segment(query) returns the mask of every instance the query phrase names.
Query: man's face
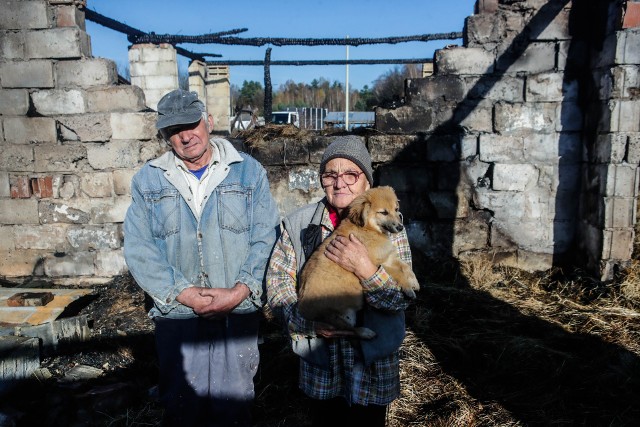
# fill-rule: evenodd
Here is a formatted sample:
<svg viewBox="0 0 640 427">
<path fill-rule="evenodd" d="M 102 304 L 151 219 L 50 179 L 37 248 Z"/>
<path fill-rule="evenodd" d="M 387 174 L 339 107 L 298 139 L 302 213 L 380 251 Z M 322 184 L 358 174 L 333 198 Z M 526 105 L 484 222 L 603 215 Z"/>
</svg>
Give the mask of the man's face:
<svg viewBox="0 0 640 427">
<path fill-rule="evenodd" d="M 212 125 L 212 118 L 209 114 L 206 122 L 203 118 L 197 122 L 189 124 L 172 126 L 162 130 L 163 135 L 170 143 L 176 156 L 183 160 L 188 169 L 194 170 L 198 169 L 208 164 L 211 158 L 212 152 L 212 148 L 209 142 L 209 134 L 208 130 Z"/>
<path fill-rule="evenodd" d="M 361 174 L 355 183 L 350 185 L 345 184 L 343 176 L 338 177 L 332 185 L 323 186 L 326 194 L 328 202 L 339 212 L 346 208 L 355 198 L 370 188 L 369 182 L 364 174 Z M 355 163 L 347 159 L 341 158 L 334 158 L 327 162 L 325 168 L 325 174 L 331 173 L 338 176 L 347 172 L 354 172 L 361 173 L 362 171 Z"/>
</svg>

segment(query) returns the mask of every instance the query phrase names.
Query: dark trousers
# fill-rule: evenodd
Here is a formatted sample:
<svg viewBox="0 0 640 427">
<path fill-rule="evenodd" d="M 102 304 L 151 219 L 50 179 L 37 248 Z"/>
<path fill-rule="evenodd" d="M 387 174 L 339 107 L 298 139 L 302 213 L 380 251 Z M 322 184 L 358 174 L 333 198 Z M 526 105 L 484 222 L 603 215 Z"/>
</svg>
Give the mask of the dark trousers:
<svg viewBox="0 0 640 427">
<path fill-rule="evenodd" d="M 364 406 L 362 405 L 348 405 L 345 399 L 341 398 L 336 398 L 332 399 L 324 400 L 311 399 L 311 414 L 313 427 L 352 427 L 358 425 L 369 427 L 385 427 L 387 406 L 373 405 Z"/>
<path fill-rule="evenodd" d="M 257 340 L 259 318 L 257 313 L 239 315 L 230 315 L 225 318 L 209 320 L 201 318 L 181 319 L 155 318 L 156 349 L 159 363 L 159 384 L 160 400 L 164 407 L 163 426 L 212 426 L 219 427 L 251 425 L 251 413 L 254 396 L 253 378 L 257 370 L 259 359 Z"/>
</svg>

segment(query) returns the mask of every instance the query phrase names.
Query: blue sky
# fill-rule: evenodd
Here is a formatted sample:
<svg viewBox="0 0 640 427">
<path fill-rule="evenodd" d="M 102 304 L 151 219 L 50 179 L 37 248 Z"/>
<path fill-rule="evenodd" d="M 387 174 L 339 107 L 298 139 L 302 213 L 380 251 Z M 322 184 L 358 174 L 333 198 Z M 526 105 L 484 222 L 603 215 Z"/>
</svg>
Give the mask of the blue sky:
<svg viewBox="0 0 640 427">
<path fill-rule="evenodd" d="M 473 13 L 474 0 L 361 0 L 357 1 L 341 0 L 220 1 L 186 0 L 179 2 L 167 0 L 87 0 L 87 8 L 142 31 L 162 34 L 199 35 L 244 28 L 249 30 L 236 36 L 245 38 L 255 37 L 327 38 L 358 37 L 372 38 L 454 32 L 462 31 L 465 18 Z M 368 45 L 349 48 L 349 59 L 392 59 L 431 58 L 435 50 L 450 44 L 461 45 L 462 39 L 425 42 Z M 119 66 L 128 64 L 127 49 L 130 44 L 125 35 L 101 26 L 87 20 L 87 31 L 91 36 L 93 56 L 114 59 Z M 274 89 L 288 80 L 307 82 L 322 77 L 332 82 L 336 80 L 344 83 L 346 76 L 346 66 L 271 66 L 271 78 Z M 315 60 L 346 59 L 346 46 L 272 46 L 271 60 Z M 223 60 L 263 60 L 268 46 L 255 47 L 245 46 L 180 44 L 179 46 L 191 51 L 223 54 Z M 395 66 L 394 65 L 349 65 L 349 82 L 352 89 L 361 89 Z M 264 71 L 262 66 L 231 66 L 231 83 L 241 86 L 244 80 L 253 80 L 264 84 Z M 178 55 L 179 67 L 186 70 L 189 60 Z"/>
</svg>

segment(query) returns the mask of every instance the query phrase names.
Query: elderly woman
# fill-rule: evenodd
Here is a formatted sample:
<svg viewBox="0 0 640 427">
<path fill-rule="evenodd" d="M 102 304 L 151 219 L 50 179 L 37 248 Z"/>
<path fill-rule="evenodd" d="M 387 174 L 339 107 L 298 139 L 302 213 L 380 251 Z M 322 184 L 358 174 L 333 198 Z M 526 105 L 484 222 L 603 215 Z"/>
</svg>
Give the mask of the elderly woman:
<svg viewBox="0 0 640 427">
<path fill-rule="evenodd" d="M 297 309 L 297 280 L 306 260 L 323 239 L 327 238 L 339 223 L 343 212 L 356 197 L 372 187 L 373 181 L 370 155 L 362 142 L 355 137 L 341 137 L 327 147 L 320 164 L 320 180 L 326 196 L 321 201 L 298 209 L 284 219 L 282 233 L 274 248 L 267 273 L 267 296 L 270 307 L 281 316 L 291 338 L 293 351 L 300 357 L 299 387 L 310 398 L 313 426 L 365 425 L 369 427 L 385 425 L 387 406 L 400 394 L 399 361 L 398 349 L 404 337 L 404 312 L 408 302 L 393 278 L 382 267 L 372 263 L 363 244 L 353 236 L 335 238 L 328 247 L 326 256 L 360 279 L 365 300 L 359 323 L 375 331 L 378 335 L 372 340 L 358 340 L 351 332 L 335 330 L 323 323 L 310 321 L 300 316 Z M 411 255 L 405 230 L 390 236 L 402 260 L 411 264 Z"/>
</svg>

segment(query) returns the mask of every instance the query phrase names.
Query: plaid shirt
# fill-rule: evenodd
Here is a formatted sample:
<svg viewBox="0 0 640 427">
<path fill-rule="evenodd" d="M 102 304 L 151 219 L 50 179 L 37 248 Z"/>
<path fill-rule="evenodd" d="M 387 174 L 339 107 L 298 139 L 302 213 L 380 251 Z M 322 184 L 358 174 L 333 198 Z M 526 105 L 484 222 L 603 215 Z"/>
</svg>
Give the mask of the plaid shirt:
<svg viewBox="0 0 640 427">
<path fill-rule="evenodd" d="M 329 369 L 324 369 L 300 359 L 299 386 L 304 393 L 313 398 L 326 399 L 342 396 L 349 402 L 362 405 L 387 405 L 400 395 L 399 356 L 397 351 L 387 357 L 375 361 L 369 366 L 364 366 L 356 350 L 349 339 L 343 338 L 330 339 L 329 352 Z M 307 337 L 315 337 L 314 322 L 305 319 L 297 312 L 297 262 L 294 249 L 287 231 L 284 230 L 273 251 L 267 273 L 267 293 L 269 305 L 282 315 L 292 340 L 297 340 Z M 372 277 L 362 282 L 366 302 L 375 308 L 394 311 L 403 310 L 407 307 L 408 303 L 397 284 L 381 266 Z M 391 240 L 397 248 L 401 259 L 411 265 L 411 254 L 408 240 L 405 230 L 399 233 L 391 235 Z M 323 238 L 327 238 L 333 230 L 333 226 L 325 209 L 321 222 Z"/>
</svg>

